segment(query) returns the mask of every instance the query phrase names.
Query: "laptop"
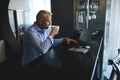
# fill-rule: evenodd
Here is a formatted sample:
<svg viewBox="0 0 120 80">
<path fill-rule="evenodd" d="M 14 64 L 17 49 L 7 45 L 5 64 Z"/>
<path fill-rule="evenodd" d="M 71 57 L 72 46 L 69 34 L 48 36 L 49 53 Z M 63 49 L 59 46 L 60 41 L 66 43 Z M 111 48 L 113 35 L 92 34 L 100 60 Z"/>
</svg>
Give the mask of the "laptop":
<svg viewBox="0 0 120 80">
<path fill-rule="evenodd" d="M 83 54 L 87 53 L 90 48 L 86 48 L 85 46 L 88 46 L 89 43 L 92 38 L 92 35 L 93 31 L 89 29 L 83 29 L 81 32 L 81 34 L 79 38 L 80 42 L 80 44 L 78 45 L 72 45 L 72 47 L 67 50 L 69 51 L 82 53 L 85 53 Z"/>
<path fill-rule="evenodd" d="M 89 43 L 92 38 L 92 35 L 93 31 L 89 29 L 83 29 L 81 32 L 81 34 L 79 38 L 79 40 L 80 40 L 86 43 Z"/>
</svg>

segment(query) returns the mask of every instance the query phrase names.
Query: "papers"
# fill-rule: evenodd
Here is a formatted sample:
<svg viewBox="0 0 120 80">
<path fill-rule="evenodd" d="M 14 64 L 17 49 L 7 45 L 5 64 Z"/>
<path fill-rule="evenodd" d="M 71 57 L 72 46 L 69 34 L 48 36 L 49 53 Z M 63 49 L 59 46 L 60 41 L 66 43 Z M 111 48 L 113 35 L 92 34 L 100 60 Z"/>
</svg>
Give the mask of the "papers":
<svg viewBox="0 0 120 80">
<path fill-rule="evenodd" d="M 69 48 L 68 51 L 76 52 L 83 53 L 84 53 L 84 54 L 88 52 L 89 49 L 83 48 L 77 48 L 71 47 L 73 48 Z"/>
</svg>

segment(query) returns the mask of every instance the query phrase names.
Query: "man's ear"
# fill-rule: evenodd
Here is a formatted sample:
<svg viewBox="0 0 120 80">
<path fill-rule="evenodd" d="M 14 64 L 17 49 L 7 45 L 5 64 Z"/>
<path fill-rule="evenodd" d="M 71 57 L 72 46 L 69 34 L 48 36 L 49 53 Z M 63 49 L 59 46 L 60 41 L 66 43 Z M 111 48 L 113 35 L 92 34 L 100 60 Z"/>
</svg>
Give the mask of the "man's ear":
<svg viewBox="0 0 120 80">
<path fill-rule="evenodd" d="M 38 22 L 41 24 L 42 24 L 42 20 L 41 18 Z"/>
</svg>

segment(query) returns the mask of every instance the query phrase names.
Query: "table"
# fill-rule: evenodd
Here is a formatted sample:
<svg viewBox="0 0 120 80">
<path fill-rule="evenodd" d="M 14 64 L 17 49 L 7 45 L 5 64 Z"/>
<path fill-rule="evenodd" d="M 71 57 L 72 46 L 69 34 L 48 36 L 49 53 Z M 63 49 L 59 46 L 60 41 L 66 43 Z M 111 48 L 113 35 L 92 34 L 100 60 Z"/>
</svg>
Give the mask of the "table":
<svg viewBox="0 0 120 80">
<path fill-rule="evenodd" d="M 95 72 L 96 64 L 97 66 L 97 61 L 99 57 L 99 53 L 101 48 L 101 44 L 103 40 L 102 36 L 101 36 L 91 40 L 91 42 L 86 45 L 90 45 L 91 47 L 91 49 L 85 54 L 73 52 L 68 51 L 68 47 L 71 45 L 62 44 L 55 47 L 51 47 L 47 53 L 47 54 L 44 55 L 39 57 L 39 58 L 32 62 L 27 66 L 26 65 L 23 71 L 24 71 L 24 77 L 32 79 L 30 78 L 34 78 L 33 79 L 37 78 L 41 79 L 42 78 L 45 80 L 64 80 L 62 79 L 71 80 L 92 80 Z"/>
</svg>

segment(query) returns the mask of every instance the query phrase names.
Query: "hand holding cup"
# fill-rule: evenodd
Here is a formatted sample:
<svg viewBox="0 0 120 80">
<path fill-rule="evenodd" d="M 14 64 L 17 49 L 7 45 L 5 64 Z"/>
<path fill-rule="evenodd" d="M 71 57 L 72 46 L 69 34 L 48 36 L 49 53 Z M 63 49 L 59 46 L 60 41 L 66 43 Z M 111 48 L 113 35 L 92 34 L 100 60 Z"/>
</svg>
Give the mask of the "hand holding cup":
<svg viewBox="0 0 120 80">
<path fill-rule="evenodd" d="M 56 34 L 58 34 L 59 30 L 60 27 L 57 25 L 52 25 L 52 29 L 56 29 Z"/>
<path fill-rule="evenodd" d="M 54 36 L 58 34 L 59 30 L 60 27 L 57 25 L 53 25 L 51 29 L 51 31 L 50 35 L 54 37 Z"/>
</svg>

